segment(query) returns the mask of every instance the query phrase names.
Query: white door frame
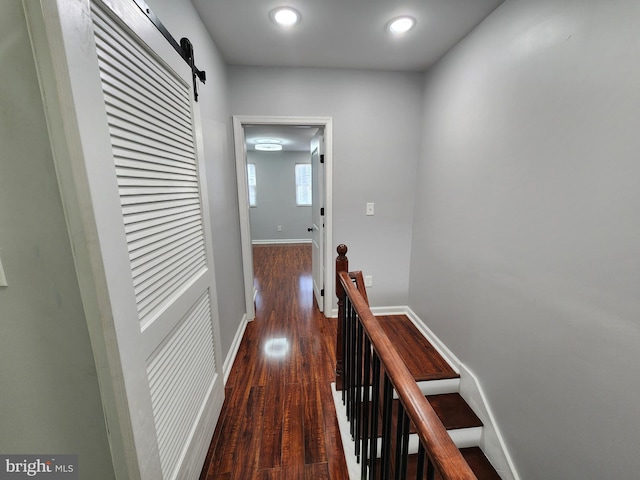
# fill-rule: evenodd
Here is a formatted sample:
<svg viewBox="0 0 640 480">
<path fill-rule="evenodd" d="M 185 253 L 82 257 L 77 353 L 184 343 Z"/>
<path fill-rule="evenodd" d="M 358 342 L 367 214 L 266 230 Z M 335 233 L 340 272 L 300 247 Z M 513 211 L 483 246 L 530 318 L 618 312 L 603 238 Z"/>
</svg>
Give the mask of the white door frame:
<svg viewBox="0 0 640 480">
<path fill-rule="evenodd" d="M 246 171 L 246 152 L 244 127 L 248 125 L 271 125 L 290 126 L 303 125 L 323 127 L 325 138 L 325 182 L 324 186 L 325 208 L 325 229 L 326 241 L 324 247 L 324 281 L 325 295 L 331 295 L 334 283 L 333 276 L 333 256 L 330 251 L 332 243 L 332 156 L 333 150 L 332 141 L 332 117 L 282 116 L 257 116 L 233 115 L 233 122 L 240 222 L 246 309 L 247 318 L 250 322 L 255 318 L 253 268 L 253 260 L 248 200 L 248 189 Z M 325 299 L 325 315 L 332 310 L 326 306 Z"/>
</svg>

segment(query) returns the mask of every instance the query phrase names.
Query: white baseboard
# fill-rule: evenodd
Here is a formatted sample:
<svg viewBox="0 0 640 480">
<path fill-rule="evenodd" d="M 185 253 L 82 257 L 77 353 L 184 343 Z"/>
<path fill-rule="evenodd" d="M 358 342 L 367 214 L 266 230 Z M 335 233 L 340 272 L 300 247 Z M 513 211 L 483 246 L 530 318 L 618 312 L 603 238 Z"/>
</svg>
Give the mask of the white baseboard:
<svg viewBox="0 0 640 480">
<path fill-rule="evenodd" d="M 520 480 L 509 453 L 507 449 L 487 399 L 477 378 L 464 364 L 461 364 L 460 373 L 461 377 L 460 388 L 460 394 L 467 402 L 484 424 L 482 441 L 480 445 L 483 451 L 503 480 Z"/>
<path fill-rule="evenodd" d="M 460 375 L 460 394 L 467 402 L 484 424 L 480 446 L 487 457 L 503 480 L 520 480 L 516 469 L 506 446 L 479 380 L 468 367 L 457 358 L 453 353 L 417 315 L 411 308 L 406 307 L 405 313 L 408 317 L 427 339 Z"/>
<path fill-rule="evenodd" d="M 407 314 L 408 307 L 404 306 L 397 306 L 395 307 L 370 307 L 370 309 L 375 316 L 388 315 L 398 315 Z M 330 310 L 326 310 L 324 313 L 327 318 L 338 318 L 338 308 L 333 308 Z"/>
<path fill-rule="evenodd" d="M 253 245 L 276 244 L 289 244 L 312 243 L 312 239 L 265 239 L 263 240 L 252 240 Z"/>
<path fill-rule="evenodd" d="M 389 306 L 387 307 L 370 307 L 370 309 L 375 316 L 390 315 L 401 315 L 406 314 L 408 307 L 404 306 Z"/>
<path fill-rule="evenodd" d="M 229 375 L 234 362 L 238 352 L 241 342 L 248 323 L 247 319 L 247 315 L 245 314 L 242 319 L 225 360 L 223 366 L 224 382 L 225 386 L 226 386 Z"/>
</svg>

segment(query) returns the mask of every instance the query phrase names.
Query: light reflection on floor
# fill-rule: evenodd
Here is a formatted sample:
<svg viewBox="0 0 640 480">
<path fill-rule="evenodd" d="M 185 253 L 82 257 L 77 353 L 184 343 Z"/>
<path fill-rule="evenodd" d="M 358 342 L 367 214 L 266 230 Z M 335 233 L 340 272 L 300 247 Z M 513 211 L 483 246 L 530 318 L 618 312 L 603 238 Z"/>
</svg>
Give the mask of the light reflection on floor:
<svg viewBox="0 0 640 480">
<path fill-rule="evenodd" d="M 311 293 L 313 290 L 313 283 L 311 274 L 304 274 L 299 276 L 298 283 L 299 293 L 303 294 L 307 293 Z"/>
<path fill-rule="evenodd" d="M 282 337 L 277 338 L 273 338 L 269 339 L 265 342 L 264 348 L 264 352 L 267 358 L 274 359 L 282 359 L 286 357 L 290 350 L 289 339 Z"/>
</svg>

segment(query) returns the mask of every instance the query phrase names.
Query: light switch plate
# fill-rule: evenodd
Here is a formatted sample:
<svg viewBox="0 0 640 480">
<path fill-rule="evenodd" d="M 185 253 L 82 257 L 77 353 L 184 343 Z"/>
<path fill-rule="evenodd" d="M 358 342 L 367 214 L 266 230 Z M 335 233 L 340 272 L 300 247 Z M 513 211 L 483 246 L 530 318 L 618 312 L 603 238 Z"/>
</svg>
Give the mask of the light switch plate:
<svg viewBox="0 0 640 480">
<path fill-rule="evenodd" d="M 0 261 L 0 287 L 7 287 L 8 285 L 4 271 L 1 260 Z"/>
<path fill-rule="evenodd" d="M 372 202 L 366 204 L 366 215 L 369 216 L 373 216 L 374 214 L 374 203 Z"/>
</svg>

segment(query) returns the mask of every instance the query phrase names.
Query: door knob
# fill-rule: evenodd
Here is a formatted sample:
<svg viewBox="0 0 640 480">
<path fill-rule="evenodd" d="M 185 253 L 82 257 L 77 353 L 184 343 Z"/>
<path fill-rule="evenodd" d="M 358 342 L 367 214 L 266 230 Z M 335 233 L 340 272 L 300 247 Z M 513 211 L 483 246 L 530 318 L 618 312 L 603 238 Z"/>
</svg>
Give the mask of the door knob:
<svg viewBox="0 0 640 480">
<path fill-rule="evenodd" d="M 314 228 L 311 227 L 307 228 L 307 230 L 308 232 L 312 232 L 314 230 L 312 229 Z"/>
</svg>

